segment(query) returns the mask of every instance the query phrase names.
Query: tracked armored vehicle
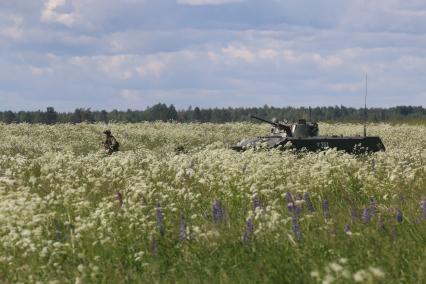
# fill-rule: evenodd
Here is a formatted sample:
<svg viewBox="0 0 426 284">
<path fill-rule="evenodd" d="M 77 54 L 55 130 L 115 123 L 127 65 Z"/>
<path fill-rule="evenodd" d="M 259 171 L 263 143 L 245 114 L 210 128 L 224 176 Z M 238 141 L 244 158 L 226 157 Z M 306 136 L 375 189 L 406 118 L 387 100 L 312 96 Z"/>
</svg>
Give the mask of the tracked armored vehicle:
<svg viewBox="0 0 426 284">
<path fill-rule="evenodd" d="M 249 148 L 265 148 L 269 149 L 273 148 L 302 150 L 313 151 L 319 151 L 333 148 L 350 153 L 359 153 L 384 151 L 385 147 L 379 136 L 318 136 L 319 131 L 318 124 L 301 119 L 296 123 L 284 123 L 269 121 L 265 119 L 251 115 L 252 119 L 253 118 L 272 125 L 271 134 L 253 138 L 245 139 L 230 148 L 239 151 L 243 151 Z"/>
</svg>

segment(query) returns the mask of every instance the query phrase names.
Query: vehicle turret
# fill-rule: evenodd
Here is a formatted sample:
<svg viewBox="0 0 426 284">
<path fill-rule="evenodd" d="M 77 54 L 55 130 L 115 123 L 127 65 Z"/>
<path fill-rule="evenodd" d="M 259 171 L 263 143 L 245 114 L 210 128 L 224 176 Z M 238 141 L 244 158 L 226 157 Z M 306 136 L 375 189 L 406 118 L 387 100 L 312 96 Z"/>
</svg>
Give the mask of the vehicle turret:
<svg viewBox="0 0 426 284">
<path fill-rule="evenodd" d="M 291 128 L 289 125 L 278 122 L 275 122 L 264 119 L 253 115 L 250 116 L 250 117 L 258 120 L 272 125 L 273 126 L 273 133 L 277 133 L 274 130 L 277 130 L 277 132 L 284 132 L 288 137 L 292 137 L 292 133 Z"/>
<path fill-rule="evenodd" d="M 274 134 L 285 133 L 287 137 L 294 137 L 301 138 L 317 136 L 319 131 L 317 123 L 308 122 L 304 119 L 299 119 L 297 123 L 286 124 L 278 122 L 271 121 L 252 115 L 250 117 L 260 121 L 271 124 L 273 128 L 271 132 Z"/>
</svg>

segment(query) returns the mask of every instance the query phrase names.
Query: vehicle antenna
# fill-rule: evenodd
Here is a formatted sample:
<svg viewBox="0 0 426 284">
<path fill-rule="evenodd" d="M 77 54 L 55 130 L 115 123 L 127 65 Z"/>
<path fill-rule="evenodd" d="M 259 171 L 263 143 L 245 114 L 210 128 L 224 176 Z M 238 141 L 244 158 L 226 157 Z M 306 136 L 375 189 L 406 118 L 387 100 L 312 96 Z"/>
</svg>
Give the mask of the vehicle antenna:
<svg viewBox="0 0 426 284">
<path fill-rule="evenodd" d="M 368 136 L 367 135 L 366 124 L 367 126 L 367 108 L 366 104 L 367 98 L 367 72 L 365 75 L 365 97 L 364 114 L 364 137 Z"/>
</svg>

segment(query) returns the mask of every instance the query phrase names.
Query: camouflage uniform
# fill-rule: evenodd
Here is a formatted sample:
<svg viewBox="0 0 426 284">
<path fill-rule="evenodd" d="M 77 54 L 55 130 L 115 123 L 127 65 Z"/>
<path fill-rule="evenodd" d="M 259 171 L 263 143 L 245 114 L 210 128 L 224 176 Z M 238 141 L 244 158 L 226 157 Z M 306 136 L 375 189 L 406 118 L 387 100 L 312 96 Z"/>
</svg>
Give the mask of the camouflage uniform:
<svg viewBox="0 0 426 284">
<path fill-rule="evenodd" d="M 104 131 L 104 133 L 105 135 L 106 133 L 106 139 L 104 143 L 103 144 L 109 155 L 110 155 L 114 152 L 118 151 L 119 149 L 119 144 L 115 137 L 113 136 L 109 130 Z"/>
</svg>

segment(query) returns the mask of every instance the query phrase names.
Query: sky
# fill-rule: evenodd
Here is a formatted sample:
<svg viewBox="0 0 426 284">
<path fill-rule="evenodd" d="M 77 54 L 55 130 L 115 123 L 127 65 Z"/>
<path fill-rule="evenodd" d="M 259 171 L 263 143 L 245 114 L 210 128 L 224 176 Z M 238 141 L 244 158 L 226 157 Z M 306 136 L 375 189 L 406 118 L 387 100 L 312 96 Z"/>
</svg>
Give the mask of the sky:
<svg viewBox="0 0 426 284">
<path fill-rule="evenodd" d="M 295 1 L 269 0 L 0 0 L 0 110 L 38 110 L 51 106 L 60 111 L 72 111 L 79 107 L 110 110 L 143 109 L 158 102 L 174 104 L 179 110 L 191 106 L 207 107 L 292 106 L 331 106 L 338 105 L 362 107 L 364 103 L 365 77 L 368 73 L 368 107 L 390 107 L 398 105 L 426 106 L 426 0 L 299 0 Z"/>
</svg>

